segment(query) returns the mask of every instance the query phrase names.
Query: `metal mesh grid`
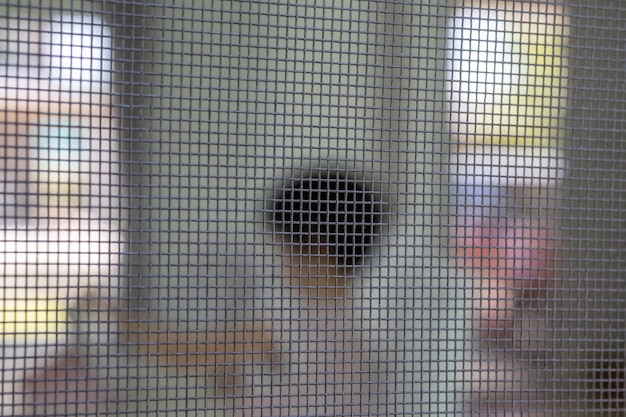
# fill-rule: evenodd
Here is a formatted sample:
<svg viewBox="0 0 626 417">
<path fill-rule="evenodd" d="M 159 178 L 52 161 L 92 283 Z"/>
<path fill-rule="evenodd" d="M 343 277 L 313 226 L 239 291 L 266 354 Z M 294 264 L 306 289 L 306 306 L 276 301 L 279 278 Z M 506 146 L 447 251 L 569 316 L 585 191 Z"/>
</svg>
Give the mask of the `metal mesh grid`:
<svg viewBox="0 0 626 417">
<path fill-rule="evenodd" d="M 54 0 L 0 5 L 0 117 L 3 140 L 1 149 L 0 306 L 0 415 L 231 416 L 622 416 L 626 411 L 623 207 L 626 200 L 624 80 L 626 5 L 606 0 L 320 1 L 102 2 Z"/>
</svg>

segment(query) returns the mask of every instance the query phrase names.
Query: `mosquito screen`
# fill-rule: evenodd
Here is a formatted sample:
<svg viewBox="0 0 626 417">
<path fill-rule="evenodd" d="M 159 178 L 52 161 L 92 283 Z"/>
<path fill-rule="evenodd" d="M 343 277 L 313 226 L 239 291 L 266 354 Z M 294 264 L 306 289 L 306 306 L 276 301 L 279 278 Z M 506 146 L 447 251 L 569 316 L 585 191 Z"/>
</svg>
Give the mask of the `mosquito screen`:
<svg viewBox="0 0 626 417">
<path fill-rule="evenodd" d="M 626 102 L 626 4 L 611 0 L 243 1 L 12 0 L 0 5 L 0 338 L 0 416 L 529 416 L 622 416 L 626 414 Z"/>
</svg>

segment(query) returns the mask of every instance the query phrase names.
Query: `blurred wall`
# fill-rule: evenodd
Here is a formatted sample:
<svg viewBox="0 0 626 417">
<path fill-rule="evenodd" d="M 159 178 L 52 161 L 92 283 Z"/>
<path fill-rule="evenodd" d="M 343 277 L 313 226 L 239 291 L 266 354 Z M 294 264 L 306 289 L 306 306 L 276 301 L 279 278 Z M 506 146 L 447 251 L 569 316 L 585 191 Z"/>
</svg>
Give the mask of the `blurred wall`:
<svg viewBox="0 0 626 417">
<path fill-rule="evenodd" d="M 120 34 L 134 32 L 136 52 L 123 66 L 124 76 L 134 84 L 126 99 L 138 105 L 125 120 L 133 133 L 129 156 L 136 217 L 130 220 L 140 231 L 132 235 L 130 265 L 141 274 L 140 286 L 151 312 L 165 321 L 176 321 L 180 329 L 208 326 L 226 319 L 270 319 L 282 339 L 305 347 L 293 359 L 316 355 L 308 351 L 320 338 L 344 337 L 349 332 L 369 341 L 382 380 L 379 411 L 403 413 L 437 410 L 438 416 L 453 410 L 453 377 L 448 360 L 463 341 L 452 336 L 460 333 L 464 323 L 457 320 L 457 307 L 462 305 L 462 286 L 453 277 L 446 264 L 447 137 L 442 115 L 445 26 L 448 9 L 442 2 L 403 4 L 356 1 L 338 4 L 329 1 L 284 3 L 213 2 L 209 8 L 190 1 L 183 4 L 153 4 L 140 8 L 146 17 L 125 20 L 133 25 Z M 265 199 L 275 196 L 276 189 L 307 168 L 349 170 L 384 194 L 391 208 L 390 223 L 373 257 L 359 272 L 351 306 L 338 312 L 330 319 L 285 292 L 280 269 L 282 250 L 264 220 Z M 183 405 L 187 400 L 184 391 L 145 392 L 148 397 Z M 301 320 L 314 321 L 318 313 L 334 331 L 325 336 L 322 331 L 307 332 Z M 299 406 L 320 404 L 315 395 L 295 401 Z M 121 19 L 139 8 L 126 5 L 117 16 Z M 301 378 L 313 378 L 313 371 L 301 371 Z"/>
</svg>

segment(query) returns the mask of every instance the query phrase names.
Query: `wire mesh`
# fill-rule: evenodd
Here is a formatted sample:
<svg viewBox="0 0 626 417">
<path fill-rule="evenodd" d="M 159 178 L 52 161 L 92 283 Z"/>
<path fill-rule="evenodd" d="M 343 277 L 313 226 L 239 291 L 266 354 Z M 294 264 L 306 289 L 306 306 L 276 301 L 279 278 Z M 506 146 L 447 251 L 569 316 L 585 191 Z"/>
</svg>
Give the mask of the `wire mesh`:
<svg viewBox="0 0 626 417">
<path fill-rule="evenodd" d="M 231 416 L 620 416 L 626 414 L 624 237 L 626 190 L 624 4 L 607 0 L 272 1 L 151 2 L 52 0 L 0 4 L 0 190 L 0 350 L 0 415 Z"/>
</svg>

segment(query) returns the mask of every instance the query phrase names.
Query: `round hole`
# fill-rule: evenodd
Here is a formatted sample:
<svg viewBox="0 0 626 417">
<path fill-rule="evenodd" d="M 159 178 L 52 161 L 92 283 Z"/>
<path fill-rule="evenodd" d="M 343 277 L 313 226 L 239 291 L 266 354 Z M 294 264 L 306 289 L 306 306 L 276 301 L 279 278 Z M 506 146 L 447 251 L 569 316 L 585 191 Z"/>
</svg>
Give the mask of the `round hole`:
<svg viewBox="0 0 626 417">
<path fill-rule="evenodd" d="M 307 174 L 289 182 L 279 190 L 271 202 L 270 219 L 276 233 L 280 234 L 284 242 L 298 246 L 301 251 L 318 253 L 322 252 L 337 257 L 337 262 L 347 266 L 352 266 L 360 263 L 379 235 L 384 219 L 384 206 L 379 192 L 373 190 L 355 177 L 344 172 L 336 171 L 320 171 Z"/>
</svg>

